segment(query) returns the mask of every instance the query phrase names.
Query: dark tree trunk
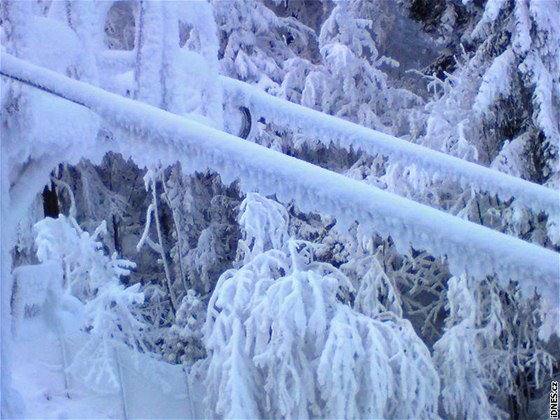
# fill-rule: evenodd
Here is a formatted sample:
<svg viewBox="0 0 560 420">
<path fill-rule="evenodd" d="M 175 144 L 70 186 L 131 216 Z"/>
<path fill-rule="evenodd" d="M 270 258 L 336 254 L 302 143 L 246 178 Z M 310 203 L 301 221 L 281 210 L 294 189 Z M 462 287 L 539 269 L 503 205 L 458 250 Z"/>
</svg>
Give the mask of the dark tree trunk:
<svg viewBox="0 0 560 420">
<path fill-rule="evenodd" d="M 60 212 L 60 211 L 56 189 L 53 183 L 51 183 L 51 187 L 45 186 L 44 190 L 42 194 L 43 198 L 44 217 L 50 217 L 57 218 Z"/>
</svg>

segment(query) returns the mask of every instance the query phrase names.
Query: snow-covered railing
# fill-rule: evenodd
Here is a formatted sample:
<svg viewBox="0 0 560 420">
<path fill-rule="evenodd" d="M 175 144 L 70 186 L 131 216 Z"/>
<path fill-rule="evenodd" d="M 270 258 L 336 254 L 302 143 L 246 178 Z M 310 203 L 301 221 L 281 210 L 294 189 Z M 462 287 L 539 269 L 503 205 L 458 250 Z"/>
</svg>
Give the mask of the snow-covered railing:
<svg viewBox="0 0 560 420">
<path fill-rule="evenodd" d="M 546 307 L 555 311 L 559 291 L 560 257 L 558 253 L 464 220 L 366 184 L 266 148 L 161 109 L 114 94 L 2 53 L 0 63 L 0 73 L 87 107 L 101 116 L 117 135 L 125 134 L 107 146 L 112 150 L 130 155 L 140 164 L 149 164 L 159 159 L 165 165 L 181 161 L 185 170 L 195 171 L 209 168 L 218 172 L 226 183 L 238 179 L 243 190 L 248 192 L 257 189 L 264 194 L 275 194 L 283 202 L 294 200 L 303 211 L 316 211 L 334 215 L 343 225 L 358 220 L 366 231 L 391 236 L 400 250 L 406 250 L 409 245 L 425 250 L 436 256 L 447 256 L 452 274 L 459 275 L 466 271 L 476 277 L 495 273 L 502 281 L 517 280 L 527 296 L 537 289 L 544 298 Z"/>
<path fill-rule="evenodd" d="M 360 150 L 372 155 L 385 155 L 407 164 L 413 164 L 440 179 L 450 179 L 481 191 L 496 194 L 505 201 L 512 197 L 522 205 L 537 212 L 544 212 L 554 219 L 560 217 L 560 203 L 559 192 L 519 178 L 415 144 L 291 102 L 270 95 L 248 84 L 225 76 L 220 76 L 221 82 L 225 93 L 235 105 L 248 107 L 256 118 L 263 118 L 284 128 L 290 128 L 317 139 L 327 145 L 331 142 L 346 149 Z"/>
</svg>

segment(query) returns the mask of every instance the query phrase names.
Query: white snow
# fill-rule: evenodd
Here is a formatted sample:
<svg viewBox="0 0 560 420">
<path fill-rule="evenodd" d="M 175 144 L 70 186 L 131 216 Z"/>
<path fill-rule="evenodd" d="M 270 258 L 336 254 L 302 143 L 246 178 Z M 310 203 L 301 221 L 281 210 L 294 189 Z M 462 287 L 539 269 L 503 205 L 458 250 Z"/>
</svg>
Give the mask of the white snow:
<svg viewBox="0 0 560 420">
<path fill-rule="evenodd" d="M 63 347 L 70 362 L 88 338 L 84 333 L 60 337 L 50 333 L 45 334 L 42 328 L 32 327 L 32 320 L 27 320 L 23 330 L 29 330 L 24 338 L 17 339 L 13 345 L 13 386 L 20 391 L 26 403 L 26 418 L 82 419 L 123 418 L 125 408 L 128 418 L 202 418 L 205 411 L 201 401 L 196 401 L 196 405 L 189 400 L 189 391 L 194 388 L 194 383 L 187 384 L 188 377 L 179 365 L 172 365 L 152 359 L 148 356 L 138 354 L 125 347 L 119 347 L 115 352 L 118 358 L 124 386 L 124 401 L 122 391 L 101 393 L 93 391 L 74 379 L 71 375 L 64 375 L 64 364 Z"/>
</svg>

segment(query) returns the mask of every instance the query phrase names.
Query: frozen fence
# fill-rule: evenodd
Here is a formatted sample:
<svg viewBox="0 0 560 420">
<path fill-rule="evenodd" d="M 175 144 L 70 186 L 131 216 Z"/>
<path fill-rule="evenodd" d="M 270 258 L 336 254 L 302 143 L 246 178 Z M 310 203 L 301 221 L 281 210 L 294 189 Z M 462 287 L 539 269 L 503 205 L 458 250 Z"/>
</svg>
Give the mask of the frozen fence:
<svg viewBox="0 0 560 420">
<path fill-rule="evenodd" d="M 544 212 L 554 219 L 560 217 L 560 200 L 558 191 L 479 165 L 418 145 L 300 105 L 272 96 L 246 83 L 224 76 L 220 76 L 226 96 L 238 106 L 248 107 L 256 118 L 262 118 L 283 128 L 291 128 L 322 142 L 328 146 L 330 142 L 346 149 L 360 150 L 372 155 L 381 154 L 408 165 L 413 164 L 426 171 L 430 176 L 442 179 L 451 179 L 483 192 L 495 194 L 505 200 L 512 197 L 524 206 L 538 212 Z"/>
<path fill-rule="evenodd" d="M 0 68 L 1 73 L 87 107 L 95 112 L 120 135 L 118 141 L 110 144 L 109 148 L 132 156 L 141 164 L 148 164 L 158 159 L 167 164 L 180 160 L 186 170 L 195 171 L 209 168 L 218 172 L 227 183 L 239 178 L 243 190 L 249 192 L 256 189 L 265 194 L 276 194 L 282 202 L 294 200 L 303 211 L 317 211 L 334 215 L 344 225 L 358 220 L 367 231 L 391 236 L 399 248 L 404 251 L 410 246 L 427 251 L 436 256 L 447 256 L 452 274 L 459 275 L 466 271 L 476 277 L 495 273 L 505 284 L 511 279 L 519 281 L 524 292 L 529 296 L 536 288 L 543 295 L 548 308 L 555 308 L 559 290 L 560 254 L 469 222 L 291 157 L 279 153 L 185 118 L 139 102 L 128 99 L 31 64 L 3 53 Z M 539 202 L 545 207 L 554 212 L 556 195 L 549 190 L 506 176 L 505 191 L 523 196 L 525 200 Z M 398 152 L 412 160 L 418 150 L 399 143 Z M 474 165 L 491 186 L 491 176 L 500 173 Z M 325 115 L 329 127 L 337 131 L 336 124 Z M 466 165 L 463 170 L 466 174 L 472 164 L 460 161 Z M 316 118 L 315 111 L 307 110 L 311 113 L 309 119 Z M 351 124 L 359 134 L 362 128 Z M 383 139 L 382 144 L 389 144 L 389 139 Z"/>
</svg>

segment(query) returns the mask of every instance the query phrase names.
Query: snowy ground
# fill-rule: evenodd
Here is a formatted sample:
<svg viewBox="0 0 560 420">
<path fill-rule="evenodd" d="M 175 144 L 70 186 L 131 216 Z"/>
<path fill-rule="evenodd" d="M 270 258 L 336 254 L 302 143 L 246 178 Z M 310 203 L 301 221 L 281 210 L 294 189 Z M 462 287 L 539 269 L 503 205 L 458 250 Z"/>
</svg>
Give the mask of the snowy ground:
<svg viewBox="0 0 560 420">
<path fill-rule="evenodd" d="M 187 393 L 186 376 L 179 366 L 154 361 L 146 356 L 141 356 L 141 361 L 134 363 L 124 348 L 119 351 L 125 387 L 126 409 L 120 393 L 104 395 L 94 392 L 78 382 L 73 377 L 68 377 L 69 384 L 67 392 L 65 384 L 64 361 L 61 341 L 54 333 L 46 333 L 41 319 L 25 322 L 13 347 L 13 385 L 20 393 L 26 406 L 26 418 L 85 419 L 124 418 L 125 408 L 129 418 L 190 418 L 191 408 Z M 83 342 L 84 335 L 78 334 L 64 339 L 68 364 Z M 142 366 L 143 374 L 138 371 L 138 366 Z M 197 403 L 197 412 L 201 408 Z M 173 389 L 173 396 L 168 392 Z"/>
<path fill-rule="evenodd" d="M 61 343 L 53 333 L 46 334 L 41 333 L 39 328 L 27 328 L 25 332 L 15 341 L 13 349 L 13 378 L 14 386 L 21 394 L 24 400 L 27 418 L 121 418 L 123 413 L 118 395 L 99 396 L 91 394 L 77 388 L 66 392 L 63 370 L 63 360 Z M 26 327 L 38 327 L 38 325 L 29 325 Z"/>
</svg>

